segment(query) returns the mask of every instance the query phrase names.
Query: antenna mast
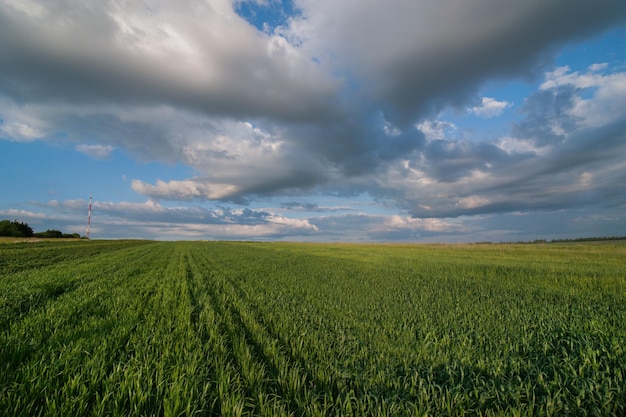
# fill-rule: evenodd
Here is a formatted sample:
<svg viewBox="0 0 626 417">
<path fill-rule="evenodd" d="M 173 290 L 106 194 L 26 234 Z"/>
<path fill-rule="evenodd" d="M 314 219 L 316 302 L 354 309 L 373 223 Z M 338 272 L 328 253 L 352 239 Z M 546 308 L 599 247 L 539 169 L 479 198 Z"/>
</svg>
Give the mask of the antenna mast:
<svg viewBox="0 0 626 417">
<path fill-rule="evenodd" d="M 90 194 L 88 210 L 88 218 L 86 232 L 86 238 L 89 239 L 90 231 L 90 223 L 92 208 L 92 195 Z"/>
</svg>

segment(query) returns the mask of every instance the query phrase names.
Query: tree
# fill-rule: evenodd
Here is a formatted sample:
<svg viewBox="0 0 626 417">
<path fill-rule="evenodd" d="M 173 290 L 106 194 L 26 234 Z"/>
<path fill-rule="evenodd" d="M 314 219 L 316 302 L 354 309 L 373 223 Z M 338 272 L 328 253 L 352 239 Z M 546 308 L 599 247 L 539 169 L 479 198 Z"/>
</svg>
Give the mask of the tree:
<svg viewBox="0 0 626 417">
<path fill-rule="evenodd" d="M 2 220 L 0 223 L 0 236 L 21 237 L 31 237 L 34 235 L 33 230 L 28 224 L 24 223 L 17 222 L 17 220 L 13 221 L 6 220 Z"/>
</svg>

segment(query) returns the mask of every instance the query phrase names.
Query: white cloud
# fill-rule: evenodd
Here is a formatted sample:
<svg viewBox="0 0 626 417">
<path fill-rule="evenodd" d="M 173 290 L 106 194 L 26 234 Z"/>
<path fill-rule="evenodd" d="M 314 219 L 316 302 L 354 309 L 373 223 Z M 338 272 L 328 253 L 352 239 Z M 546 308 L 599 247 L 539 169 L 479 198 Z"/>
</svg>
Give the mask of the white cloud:
<svg viewBox="0 0 626 417">
<path fill-rule="evenodd" d="M 28 142 L 46 137 L 47 124 L 41 120 L 37 115 L 32 113 L 35 106 L 31 104 L 27 105 L 19 105 L 8 99 L 3 97 L 0 89 L 0 138 L 18 142 Z"/>
<path fill-rule="evenodd" d="M 436 140 L 440 140 L 451 136 L 457 131 L 457 127 L 453 123 L 444 121 L 436 120 L 426 120 L 416 125 L 416 128 L 423 133 L 428 141 Z"/>
<path fill-rule="evenodd" d="M 572 72 L 568 66 L 560 67 L 553 71 L 546 74 L 545 80 L 540 89 L 549 90 L 565 86 L 570 86 L 576 89 L 590 91 L 586 98 L 579 95 L 575 99 L 573 108 L 570 110 L 570 114 L 576 117 L 587 127 L 599 127 L 625 118 L 626 98 L 626 72 L 600 73 L 600 71 L 608 69 L 605 63 L 590 65 L 586 73 Z"/>
<path fill-rule="evenodd" d="M 306 219 L 295 219 L 289 218 L 279 214 L 274 214 L 267 217 L 267 221 L 275 225 L 280 225 L 285 226 L 292 229 L 304 229 L 311 230 L 317 232 L 319 231 L 318 227 L 312 224 Z"/>
<path fill-rule="evenodd" d="M 44 213 L 29 211 L 31 210 L 15 209 L 9 209 L 7 210 L 0 210 L 0 216 L 4 219 L 25 219 L 23 218 L 30 219 L 37 219 L 41 220 L 46 218 L 46 215 Z"/>
<path fill-rule="evenodd" d="M 481 106 L 476 106 L 469 109 L 470 112 L 480 117 L 485 118 L 489 118 L 501 115 L 505 109 L 512 106 L 512 104 L 506 101 L 497 101 L 496 99 L 488 97 L 481 97 Z"/>
<path fill-rule="evenodd" d="M 199 206 L 180 206 L 169 207 L 152 200 L 139 203 L 101 201 L 97 200 L 93 202 L 92 226 L 91 233 L 94 238 L 121 237 L 146 237 L 158 239 L 245 239 L 253 237 L 262 238 L 298 237 L 313 235 L 319 232 L 319 228 L 308 219 L 294 218 L 273 211 L 244 209 L 232 210 L 223 208 L 210 209 Z M 70 230 L 83 233 L 86 227 L 81 220 L 86 217 L 86 208 L 88 203 L 84 200 L 69 200 L 61 201 L 53 200 L 39 207 L 49 213 L 18 210 L 0 212 L 29 221 L 45 222 L 58 225 L 59 230 Z"/>
<path fill-rule="evenodd" d="M 460 198 L 457 204 L 464 208 L 469 209 L 473 209 L 478 207 L 485 206 L 489 204 L 489 200 L 479 196 L 470 196 L 466 197 Z"/>
<path fill-rule="evenodd" d="M 392 215 L 385 218 L 384 226 L 389 229 L 406 229 L 414 231 L 417 230 L 421 230 L 431 232 L 446 232 L 457 231 L 462 227 L 457 224 L 434 218 L 417 218 L 406 216 Z"/>
<path fill-rule="evenodd" d="M 602 76 L 594 85 L 589 86 L 598 89 L 591 98 L 585 99 L 582 98 L 578 99 L 572 111 L 573 115 L 579 117 L 584 120 L 585 125 L 589 127 L 599 127 L 625 118 L 626 100 L 626 72 Z"/>
<path fill-rule="evenodd" d="M 383 130 L 386 136 L 395 137 L 400 135 L 402 133 L 400 129 L 399 129 L 395 126 L 387 121 L 385 121 L 383 125 Z"/>
<path fill-rule="evenodd" d="M 589 66 L 588 69 L 593 72 L 598 72 L 603 71 L 607 69 L 609 65 L 608 63 L 596 63 Z"/>
<path fill-rule="evenodd" d="M 0 131 L 3 135 L 11 140 L 21 142 L 25 142 L 34 140 L 40 138 L 44 135 L 42 131 L 30 125 L 18 122 L 9 122 L 0 126 Z"/>
<path fill-rule="evenodd" d="M 558 87 L 562 82 L 569 83 L 572 77 L 568 75 L 570 72 L 570 66 L 562 66 L 544 74 L 545 81 L 540 85 L 540 90 L 545 90 Z"/>
<path fill-rule="evenodd" d="M 237 187 L 231 184 L 217 184 L 209 183 L 198 180 L 176 180 L 166 181 L 158 180 L 154 185 L 146 183 L 140 180 L 134 179 L 131 183 L 132 189 L 141 194 L 156 198 L 161 198 L 175 200 L 209 199 L 219 199 L 226 198 L 234 194 L 238 191 Z"/>
<path fill-rule="evenodd" d="M 94 204 L 98 213 L 102 217 L 98 221 L 105 224 L 111 223 L 121 225 L 126 221 L 130 221 L 130 225 L 137 230 L 147 230 L 154 229 L 156 238 L 164 239 L 196 238 L 227 239 L 245 239 L 251 237 L 265 237 L 296 236 L 318 232 L 317 227 L 305 219 L 292 219 L 277 213 L 252 210 L 212 210 L 199 207 L 166 207 L 156 202 L 150 200 L 144 203 L 126 203 L 98 202 Z"/>
<path fill-rule="evenodd" d="M 80 144 L 76 146 L 76 150 L 92 158 L 97 159 L 104 159 L 109 158 L 115 147 L 108 145 L 94 145 Z"/>
<path fill-rule="evenodd" d="M 512 137 L 504 137 L 494 141 L 495 145 L 510 155 L 530 153 L 540 156 L 546 155 L 553 148 L 549 145 L 543 146 L 538 146 L 531 140 L 520 139 Z"/>
</svg>

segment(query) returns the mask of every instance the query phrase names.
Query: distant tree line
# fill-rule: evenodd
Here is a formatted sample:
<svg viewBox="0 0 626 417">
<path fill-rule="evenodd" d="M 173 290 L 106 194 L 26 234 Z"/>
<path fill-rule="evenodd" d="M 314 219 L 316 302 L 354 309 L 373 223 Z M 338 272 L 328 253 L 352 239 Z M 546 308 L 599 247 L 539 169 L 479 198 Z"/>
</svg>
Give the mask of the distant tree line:
<svg viewBox="0 0 626 417">
<path fill-rule="evenodd" d="M 19 222 L 16 220 L 12 221 L 8 220 L 2 220 L 0 223 L 0 236 L 11 237 L 22 237 L 26 238 L 30 237 L 49 238 L 80 238 L 79 233 L 69 234 L 56 230 L 47 230 L 44 232 L 39 232 L 35 233 L 31 227 L 26 223 Z"/>
<path fill-rule="evenodd" d="M 500 244 L 531 244 L 554 243 L 581 242 L 607 241 L 622 240 L 626 240 L 626 236 L 603 236 L 601 237 L 586 237 L 566 239 L 554 239 L 550 240 L 542 239 L 538 239 L 530 241 L 500 241 Z M 487 241 L 482 241 L 473 243 L 477 244 L 492 244 L 495 242 Z"/>
<path fill-rule="evenodd" d="M 80 234 L 76 233 L 70 234 L 64 233 L 60 231 L 52 229 L 50 229 L 43 232 L 39 232 L 34 234 L 34 237 L 47 238 L 81 238 Z"/>
<path fill-rule="evenodd" d="M 555 243 L 562 242 L 580 242 L 593 241 L 616 240 L 626 240 L 626 236 L 609 236 L 607 237 L 586 237 L 582 238 L 564 239 L 554 239 L 550 241 Z"/>
</svg>

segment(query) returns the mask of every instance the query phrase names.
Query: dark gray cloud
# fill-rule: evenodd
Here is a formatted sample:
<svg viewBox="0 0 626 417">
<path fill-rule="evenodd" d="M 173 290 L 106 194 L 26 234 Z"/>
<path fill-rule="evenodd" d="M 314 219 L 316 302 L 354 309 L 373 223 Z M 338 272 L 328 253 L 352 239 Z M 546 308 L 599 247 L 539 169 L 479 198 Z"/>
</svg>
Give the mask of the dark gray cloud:
<svg viewBox="0 0 626 417">
<path fill-rule="evenodd" d="M 514 159 L 501 149 L 495 145 L 490 143 L 477 143 L 459 142 L 447 140 L 436 140 L 429 143 L 425 148 L 422 153 L 428 164 L 424 166 L 424 172 L 430 177 L 440 182 L 446 183 L 455 181 L 461 177 L 470 175 L 472 171 L 479 169 L 484 169 L 487 164 L 509 165 Z"/>
<path fill-rule="evenodd" d="M 355 208 L 348 206 L 323 206 L 316 203 L 306 203 L 294 201 L 280 203 L 280 207 L 289 211 L 295 211 L 311 213 L 328 213 L 337 212 L 354 211 Z"/>
<path fill-rule="evenodd" d="M 571 85 L 565 85 L 552 89 L 539 91 L 530 96 L 526 101 L 521 111 L 525 115 L 525 119 L 520 123 L 513 124 L 512 135 L 518 138 L 531 140 L 538 146 L 543 146 L 552 143 L 563 141 L 566 135 L 577 129 L 581 122 L 580 118 L 571 113 L 577 97 L 577 88 Z"/>
<path fill-rule="evenodd" d="M 605 208 L 623 206 L 626 202 L 621 185 L 626 176 L 621 156 L 626 152 L 626 119 L 621 119 L 600 128 L 580 129 L 564 135 L 557 144 L 553 142 L 543 155 L 530 152 L 512 155 L 491 144 L 483 144 L 484 152 L 480 152 L 481 146 L 470 146 L 466 144 L 450 144 L 449 149 L 437 143 L 434 150 L 427 149 L 429 156 L 421 165 L 416 162 L 416 166 L 430 182 L 419 187 L 415 196 L 406 198 L 407 207 L 414 215 L 422 217 L 451 217 L 498 212 L 510 212 L 520 210 L 545 210 L 589 206 Z M 569 120 L 569 115 L 565 113 L 564 118 Z M 558 117 L 554 122 L 559 123 Z"/>
<path fill-rule="evenodd" d="M 463 105 L 473 98 L 477 86 L 492 77 L 525 77 L 539 75 L 538 70 L 550 62 L 552 52 L 566 42 L 576 41 L 626 20 L 626 4 L 618 0 L 602 0 L 595 2 L 584 0 L 517 1 L 485 0 L 464 1 L 458 0 L 444 2 L 433 0 L 414 2 L 397 1 L 360 4 L 356 8 L 349 4 L 339 5 L 332 1 L 302 0 L 300 4 L 304 11 L 302 18 L 293 27 L 294 35 L 304 38 L 315 52 L 333 61 L 349 75 L 356 76 L 383 104 L 387 117 L 403 125 L 451 105 Z"/>
</svg>

